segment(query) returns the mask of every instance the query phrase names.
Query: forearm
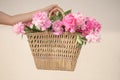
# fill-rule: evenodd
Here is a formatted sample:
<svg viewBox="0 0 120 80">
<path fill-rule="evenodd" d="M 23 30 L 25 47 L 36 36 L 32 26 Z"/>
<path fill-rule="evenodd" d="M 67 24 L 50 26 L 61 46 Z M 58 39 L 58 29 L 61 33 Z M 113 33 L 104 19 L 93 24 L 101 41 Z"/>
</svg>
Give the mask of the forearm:
<svg viewBox="0 0 120 80">
<path fill-rule="evenodd" d="M 42 10 L 38 10 L 30 12 L 27 13 L 19 14 L 12 16 L 11 15 L 12 20 L 11 25 L 14 24 L 18 23 L 16 22 L 20 22 L 20 21 L 25 23 L 26 22 L 31 21 L 33 16 L 36 12 L 40 11 Z"/>
<path fill-rule="evenodd" d="M 0 24 L 4 24 L 8 25 L 9 24 L 11 20 L 10 21 L 11 17 L 11 16 L 7 14 L 0 11 Z"/>
<path fill-rule="evenodd" d="M 26 13 L 14 15 L 13 16 L 6 14 L 2 12 L 0 12 L 0 24 L 12 25 L 16 24 L 16 23 L 21 21 L 22 22 L 27 22 L 31 20 L 33 15 L 34 14 L 39 11 L 40 11 L 42 10 L 37 10 L 35 11 L 34 11 Z"/>
</svg>

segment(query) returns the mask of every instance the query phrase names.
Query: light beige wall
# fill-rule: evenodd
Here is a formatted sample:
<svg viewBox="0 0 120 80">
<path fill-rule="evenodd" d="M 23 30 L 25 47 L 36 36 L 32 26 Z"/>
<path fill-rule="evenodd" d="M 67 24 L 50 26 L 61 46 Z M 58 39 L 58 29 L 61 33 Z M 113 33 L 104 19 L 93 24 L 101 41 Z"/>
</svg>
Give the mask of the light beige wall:
<svg viewBox="0 0 120 80">
<path fill-rule="evenodd" d="M 88 44 L 82 48 L 81 54 L 80 54 L 76 68 L 77 69 L 73 72 L 52 71 L 37 70 L 35 67 L 31 53 L 25 35 L 22 39 L 21 36 L 16 35 L 12 32 L 12 28 L 10 26 L 0 25 L 0 80 L 120 80 L 120 41 L 119 43 L 120 35 L 120 19 L 120 15 L 119 17 L 120 11 L 120 0 L 68 0 L 18 0 L 0 0 L 0 10 L 12 15 L 20 13 L 28 12 L 34 10 L 44 7 L 50 4 L 56 3 L 60 5 L 64 10 L 71 9 L 73 9 L 73 12 L 81 11 L 83 14 L 87 16 L 91 16 L 95 17 L 98 21 L 100 21 L 103 27 L 102 29 L 101 36 L 102 34 L 102 39 L 101 43 L 94 44 Z"/>
</svg>

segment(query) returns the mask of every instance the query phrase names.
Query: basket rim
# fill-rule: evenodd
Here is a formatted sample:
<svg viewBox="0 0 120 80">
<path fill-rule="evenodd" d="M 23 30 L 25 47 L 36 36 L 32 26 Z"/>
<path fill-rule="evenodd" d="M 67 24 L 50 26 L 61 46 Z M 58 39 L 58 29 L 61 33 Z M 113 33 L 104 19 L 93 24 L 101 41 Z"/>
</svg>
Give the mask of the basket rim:
<svg viewBox="0 0 120 80">
<path fill-rule="evenodd" d="M 54 35 L 54 34 L 52 33 L 54 32 L 48 31 L 43 31 L 41 32 L 34 32 L 25 34 L 25 35 L 36 34 L 49 33 Z M 62 35 L 67 34 L 65 35 L 69 34 L 70 36 L 70 34 L 74 35 L 78 33 L 76 33 L 64 32 L 65 33 L 61 34 Z M 61 36 L 59 35 L 55 35 L 56 36 Z"/>
</svg>

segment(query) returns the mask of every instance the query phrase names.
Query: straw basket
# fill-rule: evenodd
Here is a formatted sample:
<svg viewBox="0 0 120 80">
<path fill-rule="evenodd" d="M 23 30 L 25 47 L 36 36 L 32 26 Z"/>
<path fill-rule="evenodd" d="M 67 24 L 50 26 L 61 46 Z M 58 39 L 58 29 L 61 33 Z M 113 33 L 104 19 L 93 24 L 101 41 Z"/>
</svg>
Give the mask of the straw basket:
<svg viewBox="0 0 120 80">
<path fill-rule="evenodd" d="M 60 35 L 55 35 L 51 32 L 45 31 L 46 32 L 41 32 L 31 33 L 27 34 L 27 38 L 28 38 L 29 45 L 31 49 L 32 54 L 34 58 L 34 61 L 36 65 L 37 69 L 52 70 L 57 70 L 70 71 L 74 71 L 78 57 L 80 53 L 81 47 L 78 46 L 76 42 L 76 37 L 77 37 L 75 33 L 64 32 L 64 34 Z"/>
</svg>

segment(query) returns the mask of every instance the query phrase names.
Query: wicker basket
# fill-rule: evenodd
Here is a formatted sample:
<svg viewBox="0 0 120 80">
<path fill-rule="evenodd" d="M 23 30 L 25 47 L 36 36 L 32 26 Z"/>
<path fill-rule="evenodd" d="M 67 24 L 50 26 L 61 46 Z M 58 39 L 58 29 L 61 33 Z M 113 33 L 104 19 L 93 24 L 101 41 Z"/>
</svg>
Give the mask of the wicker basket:
<svg viewBox="0 0 120 80">
<path fill-rule="evenodd" d="M 38 69 L 55 70 L 61 70 L 74 71 L 78 57 L 80 53 L 80 49 L 81 49 L 76 43 L 76 34 L 67 33 L 67 32 L 62 35 L 57 36 L 53 34 L 50 32 L 41 32 L 37 33 L 31 33 L 27 35 L 28 41 L 32 52 L 32 56 L 33 55 L 36 66 Z"/>
<path fill-rule="evenodd" d="M 81 47 L 78 47 L 77 43 L 76 42 L 76 37 L 77 37 L 75 33 L 73 34 L 74 33 L 65 32 L 64 34 L 57 36 L 59 35 L 55 35 L 51 32 L 45 31 L 47 32 L 41 32 L 31 33 L 27 34 L 27 36 L 30 48 L 31 48 L 32 56 L 33 54 L 34 59 L 37 69 L 52 70 L 57 70 L 70 71 L 74 71 L 78 57 L 80 53 Z"/>
</svg>

